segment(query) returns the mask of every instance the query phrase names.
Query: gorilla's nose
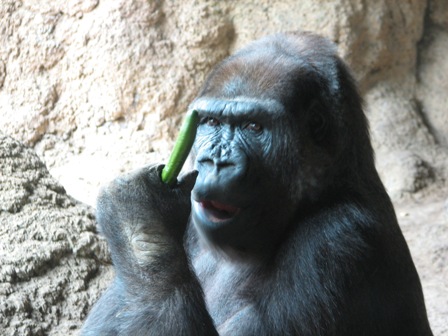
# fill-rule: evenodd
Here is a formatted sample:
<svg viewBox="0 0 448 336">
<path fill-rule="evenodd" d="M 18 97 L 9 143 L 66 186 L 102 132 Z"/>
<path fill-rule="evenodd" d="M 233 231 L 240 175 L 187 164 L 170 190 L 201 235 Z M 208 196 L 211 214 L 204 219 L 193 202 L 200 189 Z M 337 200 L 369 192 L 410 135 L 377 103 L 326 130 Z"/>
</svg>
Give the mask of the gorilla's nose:
<svg viewBox="0 0 448 336">
<path fill-rule="evenodd" d="M 197 157 L 197 161 L 196 168 L 201 176 L 209 175 L 213 175 L 222 183 L 227 185 L 235 182 L 243 177 L 247 167 L 247 160 L 244 155 L 238 154 L 238 151 L 232 151 L 226 148 L 221 147 L 203 154 Z"/>
<path fill-rule="evenodd" d="M 202 155 L 202 156 L 198 158 L 198 163 L 204 167 L 209 170 L 216 170 L 219 172 L 224 169 L 230 168 L 234 168 L 237 166 L 237 162 L 232 157 L 232 152 L 228 145 L 223 144 L 216 146 L 211 146 L 210 150 Z"/>
<path fill-rule="evenodd" d="M 198 160 L 198 163 L 202 168 L 207 170 L 211 172 L 212 171 L 216 171 L 214 172 L 219 173 L 223 170 L 234 170 L 237 168 L 237 164 L 231 160 L 225 159 L 223 159 L 219 157 L 215 157 L 213 158 L 203 158 Z"/>
<path fill-rule="evenodd" d="M 230 159 L 232 155 L 232 151 L 229 145 L 227 144 L 219 144 L 221 145 L 214 146 L 212 145 L 209 151 L 209 155 L 212 160 L 216 162 L 222 161 L 222 162 L 226 161 L 230 161 Z"/>
</svg>

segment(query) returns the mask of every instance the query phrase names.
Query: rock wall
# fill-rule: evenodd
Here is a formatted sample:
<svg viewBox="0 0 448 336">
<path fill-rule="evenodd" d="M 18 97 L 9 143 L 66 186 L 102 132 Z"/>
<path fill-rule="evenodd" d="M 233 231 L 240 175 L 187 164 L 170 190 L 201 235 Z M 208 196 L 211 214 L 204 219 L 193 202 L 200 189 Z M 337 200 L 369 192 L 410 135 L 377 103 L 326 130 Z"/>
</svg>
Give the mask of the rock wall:
<svg viewBox="0 0 448 336">
<path fill-rule="evenodd" d="M 111 262 L 105 241 L 97 235 L 93 212 L 91 208 L 81 204 L 66 194 L 64 188 L 50 176 L 45 166 L 35 152 L 9 137 L 0 134 L 0 334 L 13 336 L 50 335 L 66 335 L 75 331 L 79 328 L 89 309 L 112 276 Z"/>
</svg>

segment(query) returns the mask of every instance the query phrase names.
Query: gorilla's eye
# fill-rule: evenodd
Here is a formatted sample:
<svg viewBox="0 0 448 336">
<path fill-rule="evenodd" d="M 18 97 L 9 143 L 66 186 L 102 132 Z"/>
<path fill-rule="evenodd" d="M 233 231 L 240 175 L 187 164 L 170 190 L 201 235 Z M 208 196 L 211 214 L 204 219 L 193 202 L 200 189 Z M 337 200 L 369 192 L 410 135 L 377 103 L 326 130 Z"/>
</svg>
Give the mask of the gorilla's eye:
<svg viewBox="0 0 448 336">
<path fill-rule="evenodd" d="M 324 139 L 327 132 L 328 125 L 328 121 L 326 120 L 325 116 L 320 113 L 316 113 L 312 118 L 310 122 L 310 126 L 312 135 L 317 141 L 321 141 Z"/>
<path fill-rule="evenodd" d="M 218 126 L 220 123 L 221 122 L 217 119 L 212 117 L 206 117 L 201 120 L 202 125 L 203 124 L 205 124 L 209 126 L 214 127 Z"/>
<path fill-rule="evenodd" d="M 313 129 L 318 132 L 324 130 L 326 123 L 326 122 L 323 116 L 319 114 L 316 114 L 312 119 L 310 124 L 312 129 Z"/>
<path fill-rule="evenodd" d="M 244 127 L 244 129 L 254 132 L 261 132 L 263 128 L 262 129 L 262 125 L 256 122 L 248 122 Z"/>
</svg>

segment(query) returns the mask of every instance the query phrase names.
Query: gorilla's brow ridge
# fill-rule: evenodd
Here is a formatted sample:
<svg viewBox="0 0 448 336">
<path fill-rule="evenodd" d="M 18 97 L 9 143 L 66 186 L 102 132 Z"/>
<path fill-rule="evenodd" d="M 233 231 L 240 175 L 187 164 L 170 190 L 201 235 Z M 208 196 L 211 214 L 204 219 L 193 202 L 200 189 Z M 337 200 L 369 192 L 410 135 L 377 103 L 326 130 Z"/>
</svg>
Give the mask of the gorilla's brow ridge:
<svg viewBox="0 0 448 336">
<path fill-rule="evenodd" d="M 283 105 L 276 100 L 270 99 L 260 100 L 248 97 L 241 96 L 233 99 L 220 99 L 205 97 L 199 98 L 192 102 L 189 108 L 196 110 L 201 114 L 201 112 L 205 112 L 225 117 L 237 115 L 236 116 L 242 115 L 249 116 L 252 114 L 257 115 L 261 113 L 264 114 L 268 114 L 270 119 L 279 119 L 285 112 Z"/>
</svg>

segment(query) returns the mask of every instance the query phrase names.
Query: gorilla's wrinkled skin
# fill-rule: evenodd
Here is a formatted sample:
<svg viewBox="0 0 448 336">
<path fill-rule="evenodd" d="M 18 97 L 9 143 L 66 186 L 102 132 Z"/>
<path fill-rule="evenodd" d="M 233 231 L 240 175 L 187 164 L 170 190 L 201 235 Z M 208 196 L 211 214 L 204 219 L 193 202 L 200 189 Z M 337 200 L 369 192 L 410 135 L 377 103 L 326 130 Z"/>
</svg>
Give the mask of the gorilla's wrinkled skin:
<svg viewBox="0 0 448 336">
<path fill-rule="evenodd" d="M 160 182 L 161 165 L 154 165 L 116 179 L 101 191 L 97 207 L 99 227 L 109 242 L 116 273 L 115 280 L 90 313 L 83 330 L 84 335 L 342 335 L 421 336 L 432 335 L 427 318 L 420 282 L 407 246 L 396 220 L 393 208 L 376 171 L 362 103 L 351 75 L 336 53 L 334 46 L 322 38 L 308 33 L 275 34 L 255 42 L 218 65 L 209 76 L 196 100 L 189 107 L 199 111 L 201 119 L 193 151 L 196 171 L 184 176 L 173 189 Z"/>
</svg>

